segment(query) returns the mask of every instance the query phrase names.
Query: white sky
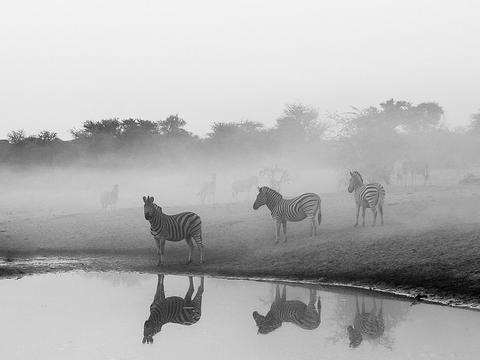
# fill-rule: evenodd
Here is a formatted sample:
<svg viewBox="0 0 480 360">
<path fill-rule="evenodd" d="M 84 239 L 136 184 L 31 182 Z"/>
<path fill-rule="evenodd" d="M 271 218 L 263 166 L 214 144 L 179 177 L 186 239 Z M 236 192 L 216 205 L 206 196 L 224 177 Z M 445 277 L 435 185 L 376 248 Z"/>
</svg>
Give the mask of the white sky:
<svg viewBox="0 0 480 360">
<path fill-rule="evenodd" d="M 69 138 L 69 128 L 80 126 L 83 121 L 112 117 L 138 117 L 158 121 L 171 113 L 179 113 L 188 123 L 189 130 L 201 135 L 205 134 L 213 121 L 237 121 L 246 118 L 272 125 L 286 102 L 299 101 L 318 107 L 320 111 L 345 111 L 351 105 L 362 107 L 376 104 L 391 97 L 414 102 L 437 101 L 443 106 L 450 126 L 463 125 L 469 121 L 469 115 L 480 108 L 480 2 L 470 1 L 298 1 L 209 1 L 83 0 L 79 1 L 24 0 L 0 2 L 0 139 L 11 129 L 24 129 L 29 133 L 45 129 L 56 130 L 62 138 Z"/>
</svg>

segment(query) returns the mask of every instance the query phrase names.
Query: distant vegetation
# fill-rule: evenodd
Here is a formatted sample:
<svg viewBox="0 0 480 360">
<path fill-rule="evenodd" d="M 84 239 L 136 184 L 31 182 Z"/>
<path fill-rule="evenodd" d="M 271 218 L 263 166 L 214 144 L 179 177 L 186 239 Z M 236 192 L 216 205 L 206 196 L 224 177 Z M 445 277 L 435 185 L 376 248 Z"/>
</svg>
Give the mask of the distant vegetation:
<svg viewBox="0 0 480 360">
<path fill-rule="evenodd" d="M 249 161 L 253 157 L 281 157 L 288 154 L 298 156 L 314 165 L 329 165 L 339 167 L 370 167 L 374 166 L 391 167 L 394 161 L 403 158 L 423 159 L 439 167 L 456 167 L 479 163 L 480 143 L 480 112 L 472 114 L 470 128 L 452 131 L 443 126 L 443 109 L 439 104 L 432 102 L 415 105 L 409 102 L 390 99 L 380 104 L 363 109 L 352 108 L 351 112 L 340 114 L 336 113 L 321 117 L 315 108 L 301 104 L 287 104 L 272 128 L 265 128 L 262 123 L 251 121 L 227 122 L 214 122 L 210 131 L 203 139 L 184 129 L 188 123 L 178 115 L 171 115 L 161 121 L 117 118 L 85 121 L 80 128 L 71 130 L 73 140 L 62 141 L 54 131 L 43 131 L 38 134 L 27 136 L 23 130 L 13 130 L 8 135 L 8 141 L 0 141 L 0 163 L 18 166 L 38 165 L 63 166 L 72 164 L 96 167 L 145 166 L 157 166 L 186 163 L 190 161 L 213 162 Z"/>
</svg>

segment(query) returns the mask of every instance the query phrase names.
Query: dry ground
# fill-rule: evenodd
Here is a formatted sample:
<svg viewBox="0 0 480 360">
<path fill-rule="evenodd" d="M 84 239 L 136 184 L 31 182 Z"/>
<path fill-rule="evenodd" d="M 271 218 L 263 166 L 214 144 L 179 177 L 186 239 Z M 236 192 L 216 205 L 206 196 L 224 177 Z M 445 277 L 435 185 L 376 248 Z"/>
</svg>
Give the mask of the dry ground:
<svg viewBox="0 0 480 360">
<path fill-rule="evenodd" d="M 188 253 L 185 242 L 167 243 L 165 271 L 186 271 L 239 276 L 270 276 L 342 282 L 390 288 L 415 289 L 442 296 L 478 302 L 480 298 L 480 188 L 464 186 L 430 186 L 424 187 L 388 189 L 385 210 L 385 227 L 371 227 L 371 213 L 367 213 L 367 228 L 354 228 L 354 207 L 352 195 L 345 193 L 321 194 L 323 218 L 319 236 L 310 239 L 308 222 L 288 224 L 289 242 L 273 245 L 274 224 L 266 207 L 254 212 L 251 202 L 175 208 L 163 207 L 167 214 L 191 209 L 202 217 L 206 254 L 206 264 L 198 266 L 198 253 L 194 253 L 194 264 L 188 266 L 182 265 Z M 105 270 L 112 269 L 146 271 L 156 271 L 156 254 L 148 224 L 143 217 L 143 209 L 139 207 L 108 212 L 74 213 L 60 215 L 46 214 L 10 213 L 0 221 L 0 250 L 6 261 L 0 267 L 4 275 L 42 271 L 46 269 L 61 270 L 63 265 L 49 265 L 45 268 L 14 261 L 39 255 L 67 256 L 83 260 L 67 265 L 68 269 L 80 268 Z"/>
</svg>

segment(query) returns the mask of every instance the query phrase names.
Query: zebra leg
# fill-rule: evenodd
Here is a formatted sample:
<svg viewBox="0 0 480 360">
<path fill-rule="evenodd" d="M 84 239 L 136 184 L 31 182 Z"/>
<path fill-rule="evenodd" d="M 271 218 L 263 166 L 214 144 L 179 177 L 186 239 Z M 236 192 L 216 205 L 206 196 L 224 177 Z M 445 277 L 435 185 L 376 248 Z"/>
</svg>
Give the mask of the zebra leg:
<svg viewBox="0 0 480 360">
<path fill-rule="evenodd" d="M 284 238 L 284 242 L 287 242 L 287 222 L 285 221 L 282 222 L 283 228 Z"/>
<path fill-rule="evenodd" d="M 160 256 L 158 264 L 158 266 L 160 266 L 164 264 L 164 259 L 165 245 L 166 241 L 165 239 L 161 239 L 160 242 L 160 248 L 159 246 L 160 252 Z"/>
<path fill-rule="evenodd" d="M 157 249 L 157 253 L 159 260 L 157 266 L 160 266 L 161 264 L 162 255 L 161 254 L 161 248 L 160 239 L 156 238 L 154 238 L 156 243 Z"/>
<path fill-rule="evenodd" d="M 158 274 L 157 287 L 157 289 L 154 298 L 154 303 L 155 303 L 160 300 L 160 301 L 165 300 L 164 281 L 164 275 L 162 274 Z"/>
<path fill-rule="evenodd" d="M 185 299 L 186 302 L 190 302 L 194 291 L 193 279 L 192 276 L 189 276 L 189 287 L 186 294 L 184 299 Z"/>
<path fill-rule="evenodd" d="M 283 286 L 282 296 L 282 300 L 285 301 L 286 301 L 286 285 Z"/>
<path fill-rule="evenodd" d="M 204 261 L 204 249 L 201 235 L 196 235 L 192 238 L 194 238 L 195 242 L 196 243 L 198 248 L 200 252 L 200 263 L 202 264 Z"/>
<path fill-rule="evenodd" d="M 276 223 L 276 230 L 275 245 L 278 244 L 280 235 L 280 230 L 281 222 L 277 220 Z"/>
<path fill-rule="evenodd" d="M 366 210 L 365 206 L 362 206 L 362 226 L 365 227 L 365 214 Z"/>
<path fill-rule="evenodd" d="M 186 263 L 186 265 L 190 264 L 192 261 L 192 254 L 194 246 L 192 240 L 193 239 L 189 236 L 188 235 L 185 239 L 189 248 L 189 254 Z"/>
<path fill-rule="evenodd" d="M 384 225 L 383 210 L 383 205 L 382 203 L 378 203 L 380 204 L 378 205 L 381 219 L 381 223 L 382 227 Z"/>
<path fill-rule="evenodd" d="M 357 227 L 358 226 L 358 222 L 360 210 L 360 204 L 357 204 L 356 219 L 356 224 L 355 222 L 354 227 Z"/>
<path fill-rule="evenodd" d="M 375 227 L 376 225 L 377 214 L 377 210 L 376 207 L 372 207 L 371 209 L 373 213 L 374 217 L 372 226 Z"/>
</svg>

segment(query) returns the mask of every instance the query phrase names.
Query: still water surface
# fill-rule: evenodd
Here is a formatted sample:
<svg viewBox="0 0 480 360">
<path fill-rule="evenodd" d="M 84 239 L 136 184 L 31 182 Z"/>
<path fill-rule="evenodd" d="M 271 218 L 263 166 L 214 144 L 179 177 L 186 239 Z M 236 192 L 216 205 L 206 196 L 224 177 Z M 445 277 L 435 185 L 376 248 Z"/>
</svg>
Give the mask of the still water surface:
<svg viewBox="0 0 480 360">
<path fill-rule="evenodd" d="M 217 359 L 480 359 L 480 312 L 423 304 L 413 306 L 405 300 L 352 290 L 286 285 L 248 281 L 205 278 L 195 277 L 180 276 L 127 273 L 77 273 L 37 275 L 16 280 L 0 280 L 0 359 Z"/>
</svg>

